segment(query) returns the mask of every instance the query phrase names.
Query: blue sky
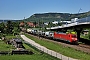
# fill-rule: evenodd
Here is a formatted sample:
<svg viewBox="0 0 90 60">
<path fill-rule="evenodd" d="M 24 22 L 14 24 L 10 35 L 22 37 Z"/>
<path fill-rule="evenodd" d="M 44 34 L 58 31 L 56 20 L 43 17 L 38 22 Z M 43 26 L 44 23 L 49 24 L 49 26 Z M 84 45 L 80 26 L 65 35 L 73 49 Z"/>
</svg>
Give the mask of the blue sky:
<svg viewBox="0 0 90 60">
<path fill-rule="evenodd" d="M 0 0 L 0 19 L 23 19 L 24 17 L 27 18 L 36 13 L 43 13 L 52 12 L 63 13 L 61 12 L 66 13 L 78 13 L 78 12 L 81 7 L 82 11 L 81 9 L 79 13 L 90 11 L 90 0 Z"/>
</svg>

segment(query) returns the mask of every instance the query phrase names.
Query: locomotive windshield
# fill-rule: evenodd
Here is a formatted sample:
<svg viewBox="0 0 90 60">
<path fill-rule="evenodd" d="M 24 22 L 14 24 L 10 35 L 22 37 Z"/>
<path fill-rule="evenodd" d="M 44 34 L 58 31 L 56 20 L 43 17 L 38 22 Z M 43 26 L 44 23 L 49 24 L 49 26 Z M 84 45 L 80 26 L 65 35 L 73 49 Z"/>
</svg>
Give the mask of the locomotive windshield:
<svg viewBox="0 0 90 60">
<path fill-rule="evenodd" d="M 72 35 L 73 38 L 77 38 L 77 36 L 76 35 Z"/>
</svg>

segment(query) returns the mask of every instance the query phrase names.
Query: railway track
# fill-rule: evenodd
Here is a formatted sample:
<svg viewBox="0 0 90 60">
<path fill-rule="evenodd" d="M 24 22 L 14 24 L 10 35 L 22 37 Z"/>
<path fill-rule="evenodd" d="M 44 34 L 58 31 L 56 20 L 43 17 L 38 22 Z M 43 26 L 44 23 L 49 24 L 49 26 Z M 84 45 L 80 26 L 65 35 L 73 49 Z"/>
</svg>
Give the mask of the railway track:
<svg viewBox="0 0 90 60">
<path fill-rule="evenodd" d="M 28 34 L 36 38 L 42 39 L 45 40 L 59 44 L 60 44 L 66 47 L 74 48 L 76 50 L 81 51 L 87 53 L 89 53 L 90 55 L 90 45 L 85 44 L 73 45 L 69 43 L 68 44 L 64 42 L 61 42 L 60 40 L 60 42 L 56 40 L 48 39 L 41 37 L 36 36 L 31 34 Z"/>
<path fill-rule="evenodd" d="M 83 44 L 79 44 L 79 46 L 85 48 L 90 49 L 90 45 Z"/>
</svg>

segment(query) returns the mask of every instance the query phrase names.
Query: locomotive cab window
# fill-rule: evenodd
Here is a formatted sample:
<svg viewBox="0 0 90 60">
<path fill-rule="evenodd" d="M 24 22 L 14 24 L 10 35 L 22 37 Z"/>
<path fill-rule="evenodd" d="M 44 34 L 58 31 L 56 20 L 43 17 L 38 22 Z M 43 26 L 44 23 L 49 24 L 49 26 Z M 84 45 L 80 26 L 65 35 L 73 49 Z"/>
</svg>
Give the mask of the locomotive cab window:
<svg viewBox="0 0 90 60">
<path fill-rule="evenodd" d="M 76 38 L 76 35 L 72 35 L 73 38 Z"/>
<path fill-rule="evenodd" d="M 69 36 L 70 38 L 70 35 Z"/>
</svg>

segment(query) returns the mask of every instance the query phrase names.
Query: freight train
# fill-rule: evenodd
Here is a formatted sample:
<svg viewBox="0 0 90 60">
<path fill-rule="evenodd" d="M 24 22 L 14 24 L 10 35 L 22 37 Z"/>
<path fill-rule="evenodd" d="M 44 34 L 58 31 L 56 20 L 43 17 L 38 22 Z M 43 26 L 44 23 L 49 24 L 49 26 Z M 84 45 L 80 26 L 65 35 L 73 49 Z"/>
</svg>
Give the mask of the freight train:
<svg viewBox="0 0 90 60">
<path fill-rule="evenodd" d="M 27 32 L 34 35 L 46 38 L 53 39 L 61 40 L 66 41 L 68 42 L 77 44 L 78 42 L 78 40 L 76 34 L 68 33 L 58 32 L 46 31 L 47 32 L 43 31 L 35 30 L 31 29 L 27 29 Z"/>
</svg>

